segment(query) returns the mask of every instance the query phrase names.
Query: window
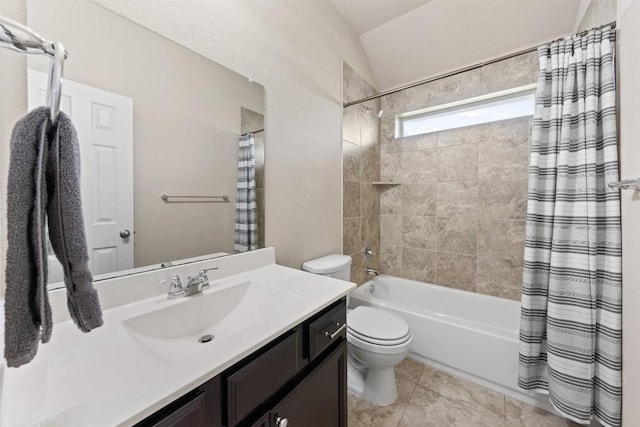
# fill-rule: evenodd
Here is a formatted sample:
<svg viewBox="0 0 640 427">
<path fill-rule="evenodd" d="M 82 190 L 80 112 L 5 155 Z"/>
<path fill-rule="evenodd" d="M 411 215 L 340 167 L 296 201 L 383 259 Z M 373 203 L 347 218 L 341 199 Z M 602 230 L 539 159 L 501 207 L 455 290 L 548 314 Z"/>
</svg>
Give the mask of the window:
<svg viewBox="0 0 640 427">
<path fill-rule="evenodd" d="M 403 137 L 434 132 L 526 116 L 533 115 L 535 104 L 535 84 L 452 103 L 413 112 L 405 113 L 398 116 L 397 127 L 397 137 Z"/>
</svg>

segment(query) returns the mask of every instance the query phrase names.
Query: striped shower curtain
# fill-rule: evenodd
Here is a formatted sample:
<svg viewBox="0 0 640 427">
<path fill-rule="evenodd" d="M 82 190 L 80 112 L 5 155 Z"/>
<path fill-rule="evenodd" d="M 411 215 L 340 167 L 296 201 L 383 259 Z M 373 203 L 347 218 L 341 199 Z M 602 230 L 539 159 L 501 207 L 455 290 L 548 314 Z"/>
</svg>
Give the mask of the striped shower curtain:
<svg viewBox="0 0 640 427">
<path fill-rule="evenodd" d="M 255 142 L 253 134 L 249 133 L 240 137 L 239 142 L 236 208 L 235 239 L 234 249 L 236 253 L 258 249 L 258 237 L 255 181 Z"/>
<path fill-rule="evenodd" d="M 518 386 L 524 389 L 547 393 L 553 406 L 567 417 L 585 425 L 594 417 L 605 426 L 621 426 L 621 296 L 621 240 L 619 191 L 608 189 L 607 183 L 618 180 L 616 121 L 616 94 L 614 63 L 615 30 L 605 28 L 539 47 L 540 69 L 532 134 L 522 297 Z"/>
</svg>

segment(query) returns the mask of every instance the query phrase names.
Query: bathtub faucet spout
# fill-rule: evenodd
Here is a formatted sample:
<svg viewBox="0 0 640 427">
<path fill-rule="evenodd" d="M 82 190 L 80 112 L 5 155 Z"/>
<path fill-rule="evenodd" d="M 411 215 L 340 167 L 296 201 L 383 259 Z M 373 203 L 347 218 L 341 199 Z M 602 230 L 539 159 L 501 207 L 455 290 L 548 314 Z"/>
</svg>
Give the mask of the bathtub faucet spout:
<svg viewBox="0 0 640 427">
<path fill-rule="evenodd" d="M 373 275 L 378 276 L 380 274 L 377 270 L 367 267 L 365 269 L 365 274 L 369 275 Z"/>
</svg>

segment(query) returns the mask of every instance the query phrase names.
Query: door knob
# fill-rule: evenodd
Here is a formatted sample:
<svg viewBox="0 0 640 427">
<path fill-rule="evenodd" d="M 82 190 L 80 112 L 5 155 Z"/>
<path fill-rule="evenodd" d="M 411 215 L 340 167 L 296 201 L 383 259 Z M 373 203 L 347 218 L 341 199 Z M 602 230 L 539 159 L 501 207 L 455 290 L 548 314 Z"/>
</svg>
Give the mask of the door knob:
<svg viewBox="0 0 640 427">
<path fill-rule="evenodd" d="M 279 415 L 276 419 L 276 426 L 279 427 L 287 427 L 288 423 L 288 422 L 287 418 L 279 417 Z"/>
<path fill-rule="evenodd" d="M 125 230 L 120 231 L 119 235 L 120 235 L 121 238 L 129 238 L 131 236 L 131 232 L 130 231 L 125 229 Z"/>
</svg>

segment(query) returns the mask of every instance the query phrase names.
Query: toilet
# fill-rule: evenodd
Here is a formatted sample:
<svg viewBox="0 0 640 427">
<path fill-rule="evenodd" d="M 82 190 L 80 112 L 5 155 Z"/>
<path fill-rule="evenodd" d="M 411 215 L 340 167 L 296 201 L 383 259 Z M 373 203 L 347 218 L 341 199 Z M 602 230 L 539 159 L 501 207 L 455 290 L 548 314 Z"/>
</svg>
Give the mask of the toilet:
<svg viewBox="0 0 640 427">
<path fill-rule="evenodd" d="M 370 403 L 379 406 L 391 405 L 398 396 L 394 367 L 406 358 L 412 342 L 412 334 L 405 320 L 396 314 L 377 307 L 361 306 L 347 310 L 348 375 L 348 389 Z M 303 264 L 303 271 L 327 276 L 342 280 L 350 280 L 351 256 L 334 254 L 308 261 Z"/>
</svg>

